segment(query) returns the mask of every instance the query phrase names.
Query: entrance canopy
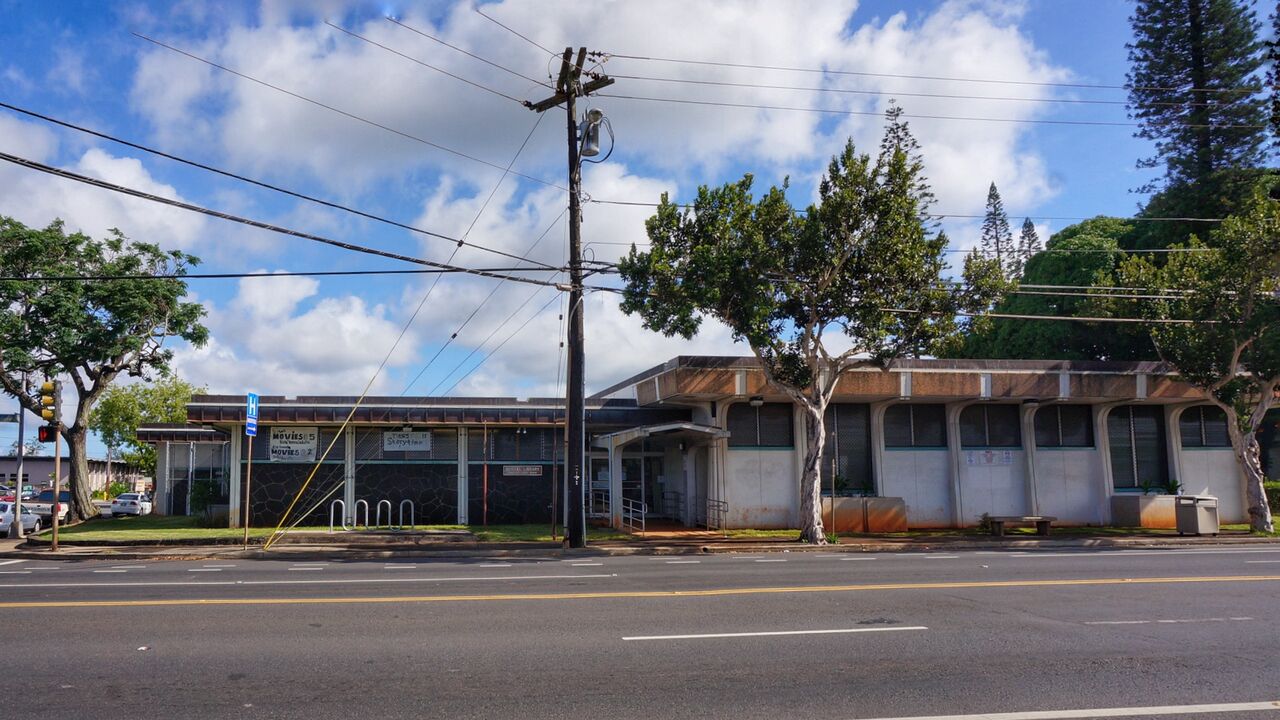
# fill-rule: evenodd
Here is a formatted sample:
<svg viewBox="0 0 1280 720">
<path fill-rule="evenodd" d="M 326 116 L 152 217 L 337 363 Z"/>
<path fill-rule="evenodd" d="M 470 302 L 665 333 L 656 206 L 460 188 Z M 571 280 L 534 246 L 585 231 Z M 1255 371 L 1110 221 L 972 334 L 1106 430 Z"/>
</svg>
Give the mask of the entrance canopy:
<svg viewBox="0 0 1280 720">
<path fill-rule="evenodd" d="M 716 439 L 729 437 L 730 432 L 719 428 L 687 422 L 672 422 L 638 427 L 598 436 L 593 440 L 593 446 L 606 449 L 619 448 L 639 439 L 654 438 L 670 441 L 680 441 L 693 445 L 706 443 Z"/>
</svg>

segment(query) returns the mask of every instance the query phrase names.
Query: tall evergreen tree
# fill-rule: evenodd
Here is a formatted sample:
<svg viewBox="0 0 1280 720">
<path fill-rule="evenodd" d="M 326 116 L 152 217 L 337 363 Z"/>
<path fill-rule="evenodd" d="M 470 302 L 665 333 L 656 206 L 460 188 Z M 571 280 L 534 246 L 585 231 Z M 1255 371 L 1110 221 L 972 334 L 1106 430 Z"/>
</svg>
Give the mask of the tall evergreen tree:
<svg viewBox="0 0 1280 720">
<path fill-rule="evenodd" d="M 1164 183 L 1194 182 L 1218 170 L 1260 165 L 1265 156 L 1267 112 L 1256 74 L 1263 62 L 1263 46 L 1258 36 L 1259 24 L 1245 0 L 1138 0 L 1131 21 L 1135 40 L 1128 45 L 1131 66 L 1128 75 L 1130 115 L 1141 123 L 1137 136 L 1155 142 L 1155 155 L 1139 162 L 1139 167 L 1165 166 Z M 1155 190 L 1158 182 L 1141 189 Z"/>
<path fill-rule="evenodd" d="M 1019 277 L 1022 275 L 1030 258 L 1042 251 L 1042 245 L 1034 225 L 1030 218 L 1024 218 L 1018 243 L 1017 250 Z"/>
<path fill-rule="evenodd" d="M 1268 61 L 1270 66 L 1268 76 L 1268 86 L 1270 90 L 1270 120 L 1273 148 L 1280 150 L 1280 4 L 1272 16 L 1272 38 L 1269 44 Z"/>
<path fill-rule="evenodd" d="M 999 192 L 993 181 L 989 188 L 986 206 L 986 214 L 982 225 L 981 250 L 985 257 L 996 259 L 1005 278 L 1017 276 L 1017 259 L 1011 231 Z"/>
</svg>

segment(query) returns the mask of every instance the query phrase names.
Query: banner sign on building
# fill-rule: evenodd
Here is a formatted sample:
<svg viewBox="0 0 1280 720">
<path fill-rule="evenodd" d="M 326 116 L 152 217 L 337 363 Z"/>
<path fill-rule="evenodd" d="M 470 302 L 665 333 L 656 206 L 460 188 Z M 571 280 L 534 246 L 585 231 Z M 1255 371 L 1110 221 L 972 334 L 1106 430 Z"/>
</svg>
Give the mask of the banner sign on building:
<svg viewBox="0 0 1280 720">
<path fill-rule="evenodd" d="M 272 426 L 270 430 L 270 460 L 274 462 L 314 462 L 316 458 L 319 435 L 317 427 L 286 427 Z"/>
<path fill-rule="evenodd" d="M 541 477 L 543 474 L 543 466 L 539 465 L 503 465 L 502 476 L 529 477 Z"/>
<path fill-rule="evenodd" d="M 384 431 L 383 436 L 383 452 L 430 452 L 432 447 L 430 431 Z"/>
<path fill-rule="evenodd" d="M 981 450 L 979 451 L 966 451 L 966 464 L 970 466 L 988 466 L 1009 465 L 1013 465 L 1013 452 L 1009 450 L 998 451 L 996 450 Z"/>
</svg>

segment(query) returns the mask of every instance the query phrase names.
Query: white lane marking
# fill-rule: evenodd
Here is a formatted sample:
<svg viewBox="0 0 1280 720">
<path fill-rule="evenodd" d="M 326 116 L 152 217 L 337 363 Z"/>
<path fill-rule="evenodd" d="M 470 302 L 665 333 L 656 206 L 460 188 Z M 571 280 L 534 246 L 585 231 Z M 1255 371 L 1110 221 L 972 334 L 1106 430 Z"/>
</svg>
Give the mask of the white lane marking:
<svg viewBox="0 0 1280 720">
<path fill-rule="evenodd" d="M 21 571 L 0 571 L 0 574 L 30 574 L 30 570 L 23 570 Z"/>
<path fill-rule="evenodd" d="M 701 562 L 698 560 L 667 560 L 665 564 L 698 564 Z"/>
<path fill-rule="evenodd" d="M 843 561 L 873 561 L 879 559 L 875 557 L 845 557 L 840 559 Z"/>
<path fill-rule="evenodd" d="M 571 564 L 571 566 L 576 567 L 601 566 L 604 563 L 590 562 L 576 562 Z"/>
<path fill-rule="evenodd" d="M 111 569 L 121 569 L 125 570 L 130 569 L 138 569 L 145 568 L 145 565 L 122 565 L 120 566 L 110 566 Z"/>
<path fill-rule="evenodd" d="M 4 566 L 16 564 L 21 563 L 27 561 L 24 559 L 11 559 L 13 560 L 8 560 L 0 562 L 0 566 Z"/>
<path fill-rule="evenodd" d="M 124 569 L 98 569 L 91 572 L 96 573 L 125 573 L 128 571 Z"/>
<path fill-rule="evenodd" d="M 864 720 L 1073 720 L 1091 718 L 1141 717 L 1203 713 L 1214 713 L 1276 711 L 1280 710 L 1280 700 L 1272 701 L 1170 706 L 1129 707 L 990 713 L 959 715 L 943 715 L 884 718 L 870 718 Z"/>
<path fill-rule="evenodd" d="M 1265 564 L 1270 563 L 1280 563 L 1280 560 L 1246 560 L 1245 563 L 1250 564 L 1261 563 Z"/>
<path fill-rule="evenodd" d="M 764 556 L 754 555 L 732 555 L 729 559 L 756 559 L 761 558 Z"/>
<path fill-rule="evenodd" d="M 936 560 L 939 559 L 957 559 L 960 557 L 956 555 L 924 555 L 924 559 Z"/>
<path fill-rule="evenodd" d="M 651 636 L 626 636 L 621 640 L 630 641 L 671 640 L 729 638 L 811 635 L 864 633 L 902 631 L 919 631 L 929 629 L 924 626 L 902 626 L 898 627 L 870 627 L 816 630 L 747 632 L 737 633 L 719 633 Z"/>
<path fill-rule="evenodd" d="M 56 567 L 41 566 L 39 567 L 28 567 L 28 570 L 45 571 L 54 570 L 58 570 L 62 568 Z"/>
<path fill-rule="evenodd" d="M 841 557 L 841 553 L 813 553 L 810 557 L 817 558 L 836 558 Z"/>
<path fill-rule="evenodd" d="M 417 569 L 420 566 L 412 564 L 393 564 L 391 565 L 385 565 L 383 569 L 386 570 Z"/>
<path fill-rule="evenodd" d="M 781 563 L 788 561 L 785 559 L 756 559 L 755 562 L 762 563 Z"/>
<path fill-rule="evenodd" d="M 215 581 L 166 581 L 59 583 L 14 583 L 0 584 L 0 588 L 70 588 L 93 587 L 165 587 L 169 586 L 186 587 L 235 586 L 301 585 L 365 584 L 389 583 L 425 583 L 448 582 L 540 580 L 563 579 L 596 579 L 617 577 L 617 573 L 607 574 L 573 574 L 529 576 L 445 577 L 345 579 L 307 580 L 237 580 Z"/>
<path fill-rule="evenodd" d="M 509 563 L 485 563 L 476 565 L 475 567 L 488 568 L 492 568 L 509 567 L 513 566 Z"/>
<path fill-rule="evenodd" d="M 221 568 L 203 568 L 190 568 L 186 570 L 189 572 L 221 572 Z"/>
<path fill-rule="evenodd" d="M 227 568 L 233 568 L 237 566 L 233 564 L 205 564 L 200 567 L 205 568 L 220 568 L 218 569 Z"/>
<path fill-rule="evenodd" d="M 1254 619 L 1250 617 L 1216 617 L 1212 618 L 1174 619 L 1117 620 L 1113 621 L 1089 621 L 1082 623 L 1086 625 L 1129 625 L 1152 624 L 1174 624 L 1197 623 L 1225 622 L 1234 621 L 1250 621 Z"/>
<path fill-rule="evenodd" d="M 287 571 L 322 571 L 327 569 L 323 567 L 307 566 L 297 566 L 295 567 L 289 567 Z"/>
</svg>

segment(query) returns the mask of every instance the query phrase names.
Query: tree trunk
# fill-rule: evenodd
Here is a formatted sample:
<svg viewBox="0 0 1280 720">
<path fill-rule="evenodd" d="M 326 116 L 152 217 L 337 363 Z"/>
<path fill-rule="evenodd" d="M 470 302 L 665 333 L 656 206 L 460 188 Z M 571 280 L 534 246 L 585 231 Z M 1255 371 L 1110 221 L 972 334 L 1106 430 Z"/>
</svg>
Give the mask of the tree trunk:
<svg viewBox="0 0 1280 720">
<path fill-rule="evenodd" d="M 825 443 L 825 432 L 823 410 L 805 402 L 806 451 L 800 485 L 801 497 L 801 526 L 800 541 L 821 546 L 827 543 L 823 522 L 821 507 L 821 482 L 820 465 Z"/>
<path fill-rule="evenodd" d="M 1261 465 L 1260 450 L 1256 427 L 1252 427 L 1249 432 L 1242 431 L 1237 418 L 1234 412 L 1228 412 L 1228 430 L 1234 453 L 1245 478 L 1246 488 L 1246 499 L 1251 531 L 1271 533 L 1275 531 L 1268 500 L 1263 485 L 1265 478 Z"/>
<path fill-rule="evenodd" d="M 75 515 L 82 521 L 97 515 L 97 510 L 92 501 L 87 456 L 87 429 L 82 425 L 76 425 L 66 429 L 63 435 L 68 447 L 71 465 L 69 482 Z"/>
<path fill-rule="evenodd" d="M 1196 125 L 1194 132 L 1195 179 L 1199 180 L 1211 173 L 1214 167 L 1213 144 L 1209 106 L 1215 99 L 1212 93 L 1196 91 L 1205 90 L 1208 83 L 1208 71 L 1205 50 L 1202 0 L 1191 0 L 1188 4 L 1188 29 L 1190 44 L 1190 71 L 1193 89 L 1190 96 L 1189 124 Z"/>
</svg>

